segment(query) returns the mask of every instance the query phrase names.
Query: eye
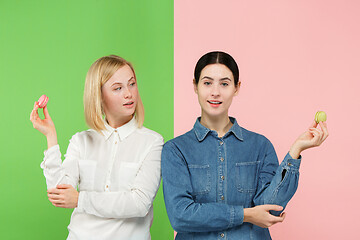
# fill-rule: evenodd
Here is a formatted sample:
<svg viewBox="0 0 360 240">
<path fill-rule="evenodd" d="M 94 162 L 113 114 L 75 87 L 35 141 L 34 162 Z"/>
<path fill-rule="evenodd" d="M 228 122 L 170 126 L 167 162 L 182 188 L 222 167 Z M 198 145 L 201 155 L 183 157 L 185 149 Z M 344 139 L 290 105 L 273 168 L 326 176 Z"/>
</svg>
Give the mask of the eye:
<svg viewBox="0 0 360 240">
<path fill-rule="evenodd" d="M 119 88 L 115 88 L 114 90 L 121 90 L 121 87 L 117 87 Z"/>
<path fill-rule="evenodd" d="M 130 82 L 130 86 L 135 86 L 136 84 L 136 82 L 132 82 L 131 84 Z"/>
<path fill-rule="evenodd" d="M 225 82 L 220 84 L 223 86 L 228 86 L 229 84 Z"/>
<path fill-rule="evenodd" d="M 204 85 L 208 85 L 206 86 L 211 85 L 211 82 L 207 81 L 206 81 L 205 80 Z"/>
</svg>

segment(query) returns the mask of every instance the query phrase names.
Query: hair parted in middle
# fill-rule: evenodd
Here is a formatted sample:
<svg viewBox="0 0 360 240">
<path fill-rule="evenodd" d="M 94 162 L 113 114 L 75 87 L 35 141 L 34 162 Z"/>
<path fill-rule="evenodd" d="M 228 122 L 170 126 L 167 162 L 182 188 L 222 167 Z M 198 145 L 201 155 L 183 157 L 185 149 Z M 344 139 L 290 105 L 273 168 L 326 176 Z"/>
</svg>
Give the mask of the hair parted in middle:
<svg viewBox="0 0 360 240">
<path fill-rule="evenodd" d="M 128 65 L 131 69 L 136 79 L 135 71 L 131 63 L 120 57 L 116 55 L 108 55 L 100 58 L 93 63 L 90 68 L 87 74 L 85 83 L 84 92 L 84 108 L 85 120 L 89 127 L 99 132 L 105 129 L 105 125 L 103 120 L 103 116 L 105 115 L 102 105 L 102 87 L 113 75 L 116 71 L 125 65 Z M 134 114 L 139 128 L 142 127 L 144 120 L 144 108 L 139 93 L 138 96 L 137 103 Z"/>
<path fill-rule="evenodd" d="M 212 51 L 214 52 L 209 52 L 202 56 L 198 61 L 195 67 L 194 74 L 194 79 L 196 84 L 198 84 L 201 73 L 201 72 L 207 65 L 216 64 L 222 64 L 226 66 L 232 73 L 234 78 L 234 82 L 235 86 L 238 84 L 239 80 L 239 70 L 238 66 L 236 62 L 231 55 L 228 54 L 224 52 L 218 51 Z"/>
</svg>

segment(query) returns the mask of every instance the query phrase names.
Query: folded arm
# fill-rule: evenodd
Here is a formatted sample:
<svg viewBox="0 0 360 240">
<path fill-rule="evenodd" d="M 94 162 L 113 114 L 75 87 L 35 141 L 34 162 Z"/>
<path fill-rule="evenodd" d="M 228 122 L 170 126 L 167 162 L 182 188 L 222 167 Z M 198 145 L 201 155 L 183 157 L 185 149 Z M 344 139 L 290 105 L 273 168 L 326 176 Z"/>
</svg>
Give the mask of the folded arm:
<svg viewBox="0 0 360 240">
<path fill-rule="evenodd" d="M 78 211 L 104 218 L 120 218 L 143 217 L 147 215 L 151 207 L 160 184 L 161 153 L 163 142 L 163 138 L 158 138 L 153 144 L 141 165 L 130 191 L 110 192 L 103 192 L 81 191 L 80 190 L 78 204 Z"/>
</svg>

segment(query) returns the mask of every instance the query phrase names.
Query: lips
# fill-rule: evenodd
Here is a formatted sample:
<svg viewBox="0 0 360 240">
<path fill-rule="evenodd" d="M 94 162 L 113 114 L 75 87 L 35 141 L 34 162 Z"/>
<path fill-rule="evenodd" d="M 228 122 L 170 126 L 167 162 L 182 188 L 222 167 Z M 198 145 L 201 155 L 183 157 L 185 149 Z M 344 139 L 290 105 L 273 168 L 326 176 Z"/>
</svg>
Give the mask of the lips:
<svg viewBox="0 0 360 240">
<path fill-rule="evenodd" d="M 209 100 L 206 102 L 209 102 L 211 104 L 219 105 L 223 103 L 221 101 L 213 100 Z"/>
<path fill-rule="evenodd" d="M 134 105 L 134 102 L 132 101 L 130 101 L 124 104 L 123 105 L 123 106 L 128 107 L 130 107 Z"/>
</svg>

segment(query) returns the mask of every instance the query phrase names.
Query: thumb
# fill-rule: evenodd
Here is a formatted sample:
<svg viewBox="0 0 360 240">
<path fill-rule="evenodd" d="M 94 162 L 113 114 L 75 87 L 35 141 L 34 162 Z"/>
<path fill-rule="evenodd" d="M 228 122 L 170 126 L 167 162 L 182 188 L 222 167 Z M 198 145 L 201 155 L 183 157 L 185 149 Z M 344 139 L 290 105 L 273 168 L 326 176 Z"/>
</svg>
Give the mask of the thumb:
<svg viewBox="0 0 360 240">
<path fill-rule="evenodd" d="M 44 112 L 45 119 L 50 119 L 51 121 L 51 118 L 48 111 L 47 106 L 47 104 L 43 109 L 43 114 Z"/>
<path fill-rule="evenodd" d="M 313 121 L 309 127 L 310 128 L 316 128 L 318 124 L 317 124 L 315 120 L 313 120 Z"/>
<path fill-rule="evenodd" d="M 59 184 L 61 185 L 57 185 L 56 188 L 59 189 L 67 189 L 72 187 L 72 185 L 66 184 Z"/>
<path fill-rule="evenodd" d="M 283 210 L 283 207 L 279 205 L 265 205 L 266 207 L 264 208 L 268 211 L 272 210 L 275 211 L 279 211 Z"/>
</svg>

